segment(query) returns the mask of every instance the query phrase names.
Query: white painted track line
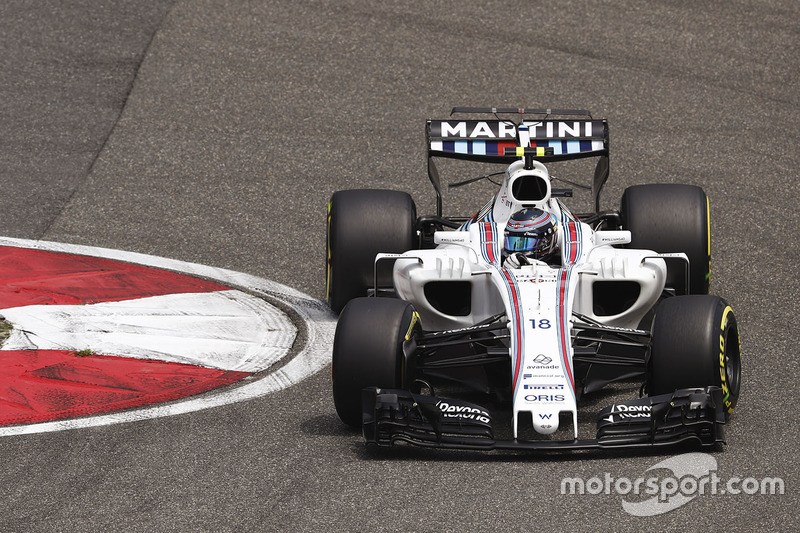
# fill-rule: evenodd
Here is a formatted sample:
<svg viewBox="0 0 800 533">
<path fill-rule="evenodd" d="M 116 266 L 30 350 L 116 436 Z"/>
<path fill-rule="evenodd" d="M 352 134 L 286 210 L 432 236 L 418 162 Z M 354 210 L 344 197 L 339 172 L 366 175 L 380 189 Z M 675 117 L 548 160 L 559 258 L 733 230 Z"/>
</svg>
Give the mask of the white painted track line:
<svg viewBox="0 0 800 533">
<path fill-rule="evenodd" d="M 33 305 L 3 309 L 1 314 L 15 327 L 1 350 L 78 350 L 89 349 L 98 354 L 173 362 L 243 372 L 258 372 L 267 369 L 289 352 L 296 337 L 296 329 L 286 314 L 264 300 L 238 290 L 201 293 L 181 293 L 85 305 Z"/>
</svg>

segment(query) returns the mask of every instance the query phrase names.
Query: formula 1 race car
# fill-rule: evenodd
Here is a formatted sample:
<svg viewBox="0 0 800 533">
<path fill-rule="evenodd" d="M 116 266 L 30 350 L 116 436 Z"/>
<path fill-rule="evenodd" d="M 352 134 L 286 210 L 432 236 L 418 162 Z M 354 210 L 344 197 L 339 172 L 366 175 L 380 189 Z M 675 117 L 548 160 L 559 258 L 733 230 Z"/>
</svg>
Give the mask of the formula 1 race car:
<svg viewBox="0 0 800 533">
<path fill-rule="evenodd" d="M 625 189 L 619 211 L 600 211 L 600 194 L 609 174 L 608 123 L 584 111 L 540 109 L 454 108 L 449 119 L 426 121 L 428 174 L 436 194 L 436 215 L 417 216 L 413 199 L 403 191 L 349 190 L 334 192 L 328 207 L 327 262 L 327 300 L 338 316 L 332 360 L 333 399 L 342 422 L 362 429 L 367 442 L 383 446 L 402 442 L 431 447 L 471 449 L 574 449 L 663 445 L 695 440 L 705 446 L 724 441 L 723 428 L 735 406 L 740 392 L 741 360 L 736 316 L 724 299 L 709 295 L 710 253 L 709 202 L 698 186 L 673 184 L 636 185 Z M 441 183 L 435 158 L 450 158 L 504 165 L 504 170 L 455 184 L 450 187 L 498 175 L 499 191 L 472 217 L 443 216 Z M 587 438 L 579 436 L 579 405 L 592 404 L 592 394 L 612 383 L 638 388 L 638 396 L 617 401 L 595 413 L 596 427 Z M 553 176 L 545 164 L 591 157 L 598 158 L 589 186 Z M 574 190 L 552 187 L 556 180 L 591 192 L 594 211 L 575 215 L 567 206 Z"/>
</svg>

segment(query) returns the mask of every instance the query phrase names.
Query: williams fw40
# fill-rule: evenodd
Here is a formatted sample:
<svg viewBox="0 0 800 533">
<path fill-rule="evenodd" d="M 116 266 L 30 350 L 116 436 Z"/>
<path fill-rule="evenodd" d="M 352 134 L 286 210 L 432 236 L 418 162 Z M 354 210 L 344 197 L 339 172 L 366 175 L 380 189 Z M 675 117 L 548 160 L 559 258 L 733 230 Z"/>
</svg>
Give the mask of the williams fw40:
<svg viewBox="0 0 800 533">
<path fill-rule="evenodd" d="M 349 190 L 335 192 L 328 207 L 327 260 L 327 300 L 339 317 L 333 349 L 333 397 L 341 421 L 362 429 L 366 442 L 384 446 L 401 443 L 444 448 L 479 449 L 570 449 L 665 445 L 693 441 L 705 446 L 724 441 L 723 429 L 735 407 L 740 391 L 740 348 L 737 322 L 731 307 L 720 297 L 709 295 L 710 253 L 709 202 L 703 190 L 695 185 L 653 184 L 630 186 L 623 193 L 619 210 L 600 212 L 600 194 L 609 174 L 608 124 L 585 111 L 455 108 L 449 119 L 426 121 L 428 174 L 435 192 L 436 214 L 418 216 L 412 197 L 403 191 Z M 494 165 L 484 176 L 450 184 L 450 188 L 489 181 L 496 184 L 496 192 L 474 216 L 444 216 L 439 168 L 448 157 Z M 577 201 L 582 190 L 593 208 L 577 213 L 567 207 Z M 589 166 L 588 171 L 569 175 L 569 165 Z M 612 393 L 597 392 L 613 383 Z"/>
</svg>

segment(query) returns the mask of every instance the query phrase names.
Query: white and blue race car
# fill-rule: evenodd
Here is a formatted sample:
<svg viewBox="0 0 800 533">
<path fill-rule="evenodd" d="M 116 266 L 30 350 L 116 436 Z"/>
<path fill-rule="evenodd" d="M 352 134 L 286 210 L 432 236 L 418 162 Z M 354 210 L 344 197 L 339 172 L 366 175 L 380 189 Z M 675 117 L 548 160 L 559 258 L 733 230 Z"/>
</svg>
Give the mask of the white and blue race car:
<svg viewBox="0 0 800 533">
<path fill-rule="evenodd" d="M 447 120 L 427 120 L 428 174 L 436 193 L 436 215 L 418 216 L 412 198 L 402 191 L 350 190 L 335 192 L 328 207 L 327 299 L 339 316 L 333 348 L 333 394 L 336 411 L 345 424 L 362 428 L 367 442 L 387 446 L 400 442 L 433 447 L 472 449 L 573 449 L 670 444 L 693 440 L 707 446 L 724 441 L 723 427 L 733 411 L 740 392 L 741 360 L 737 320 L 724 299 L 709 294 L 710 230 L 708 197 L 698 186 L 670 184 L 637 185 L 624 190 L 620 210 L 600 212 L 600 194 L 609 174 L 608 123 L 584 111 L 539 109 L 455 108 Z M 499 191 L 472 217 L 444 216 L 436 158 L 452 158 L 506 165 L 498 174 Z M 556 188 L 547 163 L 592 157 L 598 159 L 590 185 L 561 181 L 590 190 L 595 212 L 576 214 L 566 207 L 573 190 Z M 579 408 L 610 383 L 625 383 L 639 394 L 595 411 L 596 425 L 588 439 L 579 429 L 587 414 Z"/>
</svg>

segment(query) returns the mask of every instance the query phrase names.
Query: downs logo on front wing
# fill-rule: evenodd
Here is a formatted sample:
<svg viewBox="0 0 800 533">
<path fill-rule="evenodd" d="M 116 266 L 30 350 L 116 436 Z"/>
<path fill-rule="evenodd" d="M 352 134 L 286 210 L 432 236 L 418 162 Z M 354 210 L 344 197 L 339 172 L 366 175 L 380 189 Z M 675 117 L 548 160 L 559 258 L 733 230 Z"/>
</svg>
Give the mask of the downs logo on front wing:
<svg viewBox="0 0 800 533">
<path fill-rule="evenodd" d="M 489 413 L 485 410 L 474 406 L 459 404 L 443 401 L 438 401 L 436 405 L 442 414 L 443 418 L 448 419 L 462 421 L 474 421 L 486 424 L 491 423 L 491 418 Z"/>
<path fill-rule="evenodd" d="M 635 420 L 640 419 L 643 421 L 649 420 L 651 413 L 651 405 L 628 405 L 620 404 L 618 405 L 611 405 L 610 414 L 602 419 L 611 423 L 626 420 Z"/>
</svg>

